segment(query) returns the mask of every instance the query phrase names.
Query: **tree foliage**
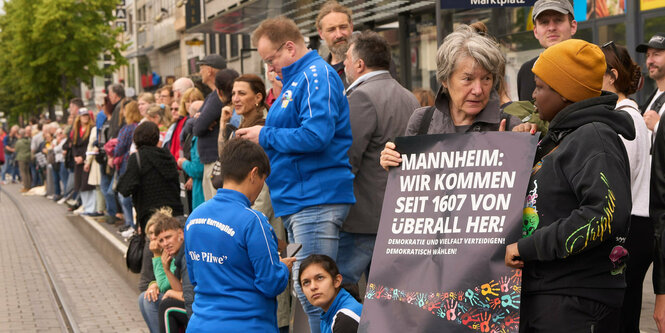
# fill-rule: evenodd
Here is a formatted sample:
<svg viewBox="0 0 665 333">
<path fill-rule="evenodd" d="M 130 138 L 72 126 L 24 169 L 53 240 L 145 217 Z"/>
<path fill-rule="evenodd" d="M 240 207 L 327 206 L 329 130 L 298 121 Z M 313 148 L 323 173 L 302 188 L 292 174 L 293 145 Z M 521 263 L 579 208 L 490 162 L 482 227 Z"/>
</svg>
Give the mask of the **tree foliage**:
<svg viewBox="0 0 665 333">
<path fill-rule="evenodd" d="M 0 17 L 0 88 L 0 109 L 14 117 L 21 114 L 27 116 L 46 106 L 51 106 L 62 101 L 64 106 L 72 94 L 73 88 L 77 87 L 81 81 L 91 85 L 93 77 L 112 73 L 120 66 L 125 65 L 126 61 L 121 53 L 127 47 L 116 39 L 120 31 L 112 26 L 117 0 L 9 0 L 4 3 L 5 14 Z M 102 64 L 103 55 L 111 59 L 112 65 L 105 68 Z"/>
</svg>

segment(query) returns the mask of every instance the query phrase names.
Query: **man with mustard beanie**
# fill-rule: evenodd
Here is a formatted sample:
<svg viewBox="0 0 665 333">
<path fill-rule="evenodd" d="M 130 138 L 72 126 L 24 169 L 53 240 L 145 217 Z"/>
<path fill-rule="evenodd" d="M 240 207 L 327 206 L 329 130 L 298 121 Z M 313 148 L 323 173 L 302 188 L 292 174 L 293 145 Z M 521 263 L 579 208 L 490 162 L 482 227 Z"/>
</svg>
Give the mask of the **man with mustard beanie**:
<svg viewBox="0 0 665 333">
<path fill-rule="evenodd" d="M 523 239 L 507 246 L 505 259 L 508 266 L 523 269 L 520 332 L 619 332 L 618 316 L 609 314 L 621 307 L 625 286 L 624 270 L 628 253 L 623 246 L 630 222 L 631 198 L 629 163 L 625 149 L 618 134 L 632 141 L 635 135 L 632 119 L 626 112 L 614 110 L 617 100 L 617 95 L 601 91 L 606 65 L 603 52 L 597 46 L 581 40 L 571 39 L 550 47 L 542 53 L 533 68 L 536 86 L 533 97 L 542 119 L 550 122 L 548 132 L 538 146 L 530 180 L 523 216 Z"/>
</svg>

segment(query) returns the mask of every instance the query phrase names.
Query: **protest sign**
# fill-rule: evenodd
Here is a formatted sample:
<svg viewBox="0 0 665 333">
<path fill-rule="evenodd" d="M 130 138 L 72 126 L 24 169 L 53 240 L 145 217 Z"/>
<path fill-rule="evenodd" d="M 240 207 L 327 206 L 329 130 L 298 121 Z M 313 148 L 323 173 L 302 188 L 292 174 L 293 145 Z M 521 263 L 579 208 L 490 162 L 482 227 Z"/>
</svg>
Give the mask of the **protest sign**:
<svg viewBox="0 0 665 333">
<path fill-rule="evenodd" d="M 531 169 L 538 137 L 524 133 L 484 132 L 480 133 L 433 135 L 397 138 L 396 145 L 403 158 L 401 166 L 390 169 L 361 319 L 359 332 L 517 332 L 519 324 L 519 311 L 521 284 L 521 271 L 506 267 L 504 263 L 505 247 L 521 238 L 522 213 Z"/>
</svg>

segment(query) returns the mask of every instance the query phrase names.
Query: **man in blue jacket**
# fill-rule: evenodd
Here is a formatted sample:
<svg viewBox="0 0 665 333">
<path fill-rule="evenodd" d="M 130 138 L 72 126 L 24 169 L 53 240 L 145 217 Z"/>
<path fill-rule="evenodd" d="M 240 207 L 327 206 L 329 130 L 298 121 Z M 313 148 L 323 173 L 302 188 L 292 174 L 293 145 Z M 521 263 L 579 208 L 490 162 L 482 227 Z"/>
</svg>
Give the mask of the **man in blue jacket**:
<svg viewBox="0 0 665 333">
<path fill-rule="evenodd" d="M 268 155 L 273 173 L 267 180 L 276 216 L 281 216 L 288 233 L 289 241 L 304 245 L 296 259 L 301 260 L 311 254 L 325 254 L 336 260 L 340 228 L 348 213 L 350 207 L 355 201 L 353 193 L 353 176 L 347 153 L 352 141 L 348 102 L 344 94 L 342 81 L 332 67 L 314 51 L 308 51 L 302 35 L 292 20 L 281 17 L 263 21 L 253 34 L 253 42 L 257 47 L 259 54 L 268 66 L 268 71 L 275 71 L 282 79 L 283 89 L 268 113 L 265 126 L 256 126 L 238 130 L 235 135 L 260 144 Z M 295 287 L 299 298 L 309 317 L 311 331 L 315 333 L 319 331 L 320 310 L 310 304 L 296 282 Z M 298 261 L 294 267 L 294 277 L 298 277 Z"/>
</svg>

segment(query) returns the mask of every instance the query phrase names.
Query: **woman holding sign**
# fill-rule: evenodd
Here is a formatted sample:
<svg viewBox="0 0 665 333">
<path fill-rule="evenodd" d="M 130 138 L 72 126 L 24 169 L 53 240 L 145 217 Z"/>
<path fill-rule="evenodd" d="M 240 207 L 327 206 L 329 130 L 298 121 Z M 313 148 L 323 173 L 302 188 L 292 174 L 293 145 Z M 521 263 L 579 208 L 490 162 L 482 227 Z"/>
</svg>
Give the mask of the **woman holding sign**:
<svg viewBox="0 0 665 333">
<path fill-rule="evenodd" d="M 503 113 L 500 108 L 500 100 L 496 90 L 503 77 L 505 59 L 496 41 L 478 33 L 469 26 L 463 25 L 447 36 L 437 52 L 437 79 L 442 84 L 437 94 L 434 107 L 425 107 L 415 110 L 409 120 L 405 135 L 410 136 L 418 135 L 494 131 L 512 129 L 521 123 L 519 118 Z M 387 142 L 381 154 L 380 163 L 386 170 L 390 167 L 397 166 L 403 161 L 393 142 Z M 532 124 L 523 124 L 524 128 L 532 131 Z"/>
<path fill-rule="evenodd" d="M 631 194 L 629 161 L 621 137 L 632 141 L 636 135 L 630 114 L 616 109 L 617 95 L 601 91 L 606 67 L 605 57 L 599 47 L 581 40 L 571 39 L 550 47 L 540 55 L 532 70 L 535 75 L 535 87 L 533 97 L 541 119 L 549 122 L 548 132 L 538 145 L 529 184 L 523 217 L 523 239 L 506 247 L 505 264 L 514 268 L 523 268 L 520 332 L 619 332 L 619 316 L 611 314 L 622 306 L 625 287 L 625 271 L 628 252 L 624 247 L 630 221 L 631 207 Z"/>
</svg>

